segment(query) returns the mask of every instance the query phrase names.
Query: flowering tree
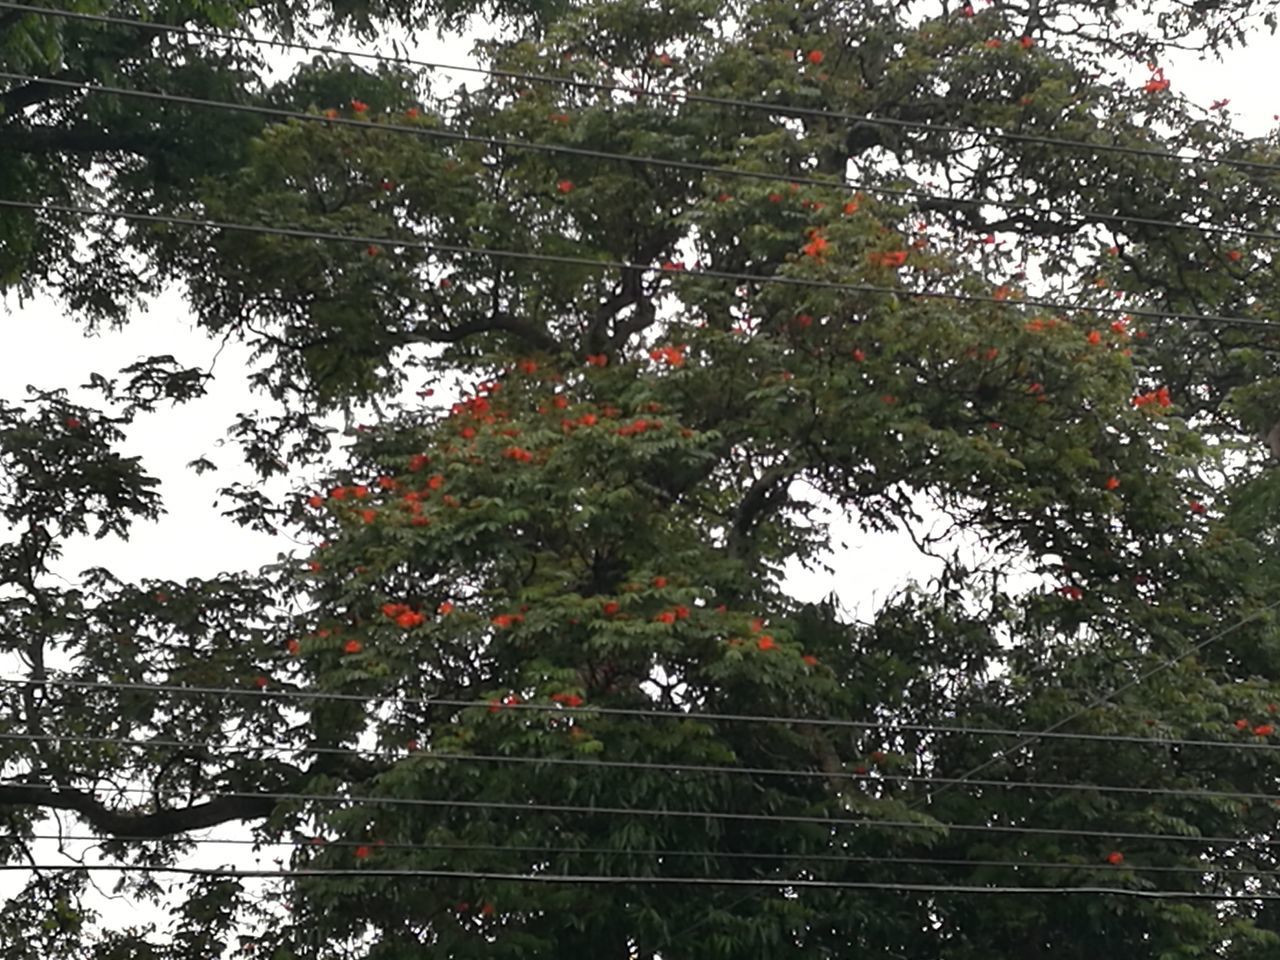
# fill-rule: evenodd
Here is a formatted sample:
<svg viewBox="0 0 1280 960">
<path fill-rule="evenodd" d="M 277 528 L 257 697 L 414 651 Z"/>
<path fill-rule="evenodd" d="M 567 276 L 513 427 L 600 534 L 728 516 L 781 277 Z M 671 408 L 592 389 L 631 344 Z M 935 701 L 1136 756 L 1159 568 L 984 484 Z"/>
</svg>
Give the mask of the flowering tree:
<svg viewBox="0 0 1280 960">
<path fill-rule="evenodd" d="M 261 365 L 247 374 L 279 410 L 230 427 L 261 478 L 293 485 L 228 488 L 235 521 L 317 544 L 269 569 L 203 580 L 127 582 L 100 568 L 67 583 L 53 575 L 66 536 L 121 536 L 160 510 L 156 480 L 118 450 L 123 425 L 204 390 L 206 373 L 159 355 L 97 382 L 100 410 L 42 393 L 2 406 L 4 649 L 26 680 L 5 683 L 4 855 L 15 866 L 58 814 L 99 836 L 130 897 L 176 901 L 174 928 L 156 933 L 91 922 L 85 871 L 39 872 L 0 915 L 2 957 L 339 957 L 931 957 L 1265 957 L 1276 951 L 1275 738 L 1274 522 L 1278 492 L 1258 438 L 1276 421 L 1273 141 L 1241 138 L 1223 109 L 1196 109 L 1157 64 L 1176 45 L 1231 46 L 1269 14 L 1261 3 L 1143 4 L 1134 29 L 1118 3 L 838 4 L 679 1 L 498 7 L 512 34 L 481 49 L 496 72 L 456 93 L 414 68 L 322 57 L 272 85 L 259 52 L 196 34 L 0 9 L 7 74 L 0 125 L 0 277 L 57 296 L 88 323 L 123 320 L 138 298 L 178 282 L 203 330 L 251 343 Z M 831 558 L 833 519 L 912 537 L 942 572 L 887 599 L 867 621 L 794 597 L 785 571 Z M 290 876 L 265 886 L 219 873 L 171 881 L 202 830 L 229 823 L 273 844 Z M 309 28 L 290 4 L 153 3 L 152 21 L 306 37 Z M 378 37 L 408 25 L 458 23 L 470 10 L 402 2 L 326 6 L 327 25 Z M 336 449 L 327 424 L 342 411 L 352 427 Z"/>
</svg>

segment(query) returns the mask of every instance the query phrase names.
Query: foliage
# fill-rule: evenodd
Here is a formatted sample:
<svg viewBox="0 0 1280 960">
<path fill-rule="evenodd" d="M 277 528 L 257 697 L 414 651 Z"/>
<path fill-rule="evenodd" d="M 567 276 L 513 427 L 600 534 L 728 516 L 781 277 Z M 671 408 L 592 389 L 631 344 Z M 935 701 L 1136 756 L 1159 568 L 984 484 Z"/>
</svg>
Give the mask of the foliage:
<svg viewBox="0 0 1280 960">
<path fill-rule="evenodd" d="M 247 947 L 267 957 L 744 957 L 1089 958 L 1119 950 L 1140 958 L 1265 958 L 1278 948 L 1274 849 L 1276 752 L 1176 743 L 1270 744 L 1280 684 L 1272 575 L 1277 492 L 1257 437 L 1276 421 L 1276 336 L 1260 320 L 1275 301 L 1275 138 L 1247 139 L 1157 80 L 1132 82 L 1116 60 L 1198 43 L 1225 50 L 1272 13 L 1240 0 L 1195 5 L 1047 2 L 982 6 L 628 0 L 493 8 L 512 28 L 479 50 L 499 72 L 459 94 L 412 68 L 319 57 L 274 82 L 259 48 L 91 21 L 2 13 L 4 70 L 303 114 L 186 105 L 16 81 L 0 96 L 0 184 L 9 198 L 267 229 L 132 221 L 116 229 L 74 213 L 0 213 L 0 279 L 19 293 L 48 292 L 87 324 L 124 322 L 140 300 L 176 282 L 204 331 L 250 343 L 273 414 L 243 417 L 229 430 L 263 480 L 284 475 L 294 489 L 230 488 L 236 521 L 317 544 L 264 570 L 182 581 L 129 583 L 100 568 L 69 585 L 53 575 L 67 535 L 123 536 L 161 510 L 155 481 L 119 448 L 128 423 L 204 390 L 205 375 L 161 354 L 95 383 L 99 411 L 50 391 L 0 406 L 3 644 L 31 682 L 5 685 L 4 856 L 15 864 L 55 811 L 74 813 L 125 864 L 128 895 L 176 902 L 172 930 L 105 929 L 87 912 L 87 874 L 37 878 L 0 916 L 1 956 L 201 958 Z M 796 597 L 786 572 L 830 560 L 835 521 L 913 536 L 942 572 L 885 600 L 867 621 Z M 306 4 L 136 4 L 151 20 L 293 37 L 459 24 L 470 6 L 332 2 L 309 23 Z M 267 889 L 221 877 L 169 883 L 199 829 L 244 823 L 301 875 Z M 1117 887 L 1229 898 L 1133 899 L 1105 894 L 997 894 L 990 887 Z M 1011 736 L 1058 726 L 1107 740 Z M 531 883 L 527 874 L 639 879 Z M 808 718 L 754 724 L 706 714 Z"/>
</svg>

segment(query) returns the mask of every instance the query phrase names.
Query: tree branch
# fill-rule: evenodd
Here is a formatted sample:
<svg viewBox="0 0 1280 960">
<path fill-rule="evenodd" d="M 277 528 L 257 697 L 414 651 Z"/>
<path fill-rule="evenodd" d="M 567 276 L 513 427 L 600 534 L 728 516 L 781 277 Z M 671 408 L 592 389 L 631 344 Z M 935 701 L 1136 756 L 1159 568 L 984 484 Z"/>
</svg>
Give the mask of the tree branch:
<svg viewBox="0 0 1280 960">
<path fill-rule="evenodd" d="M 55 788 L 41 784 L 0 784 L 0 806 L 36 806 L 79 813 L 92 826 L 103 833 L 119 837 L 158 838 L 216 826 L 228 822 L 262 818 L 270 815 L 279 801 L 272 798 L 248 794 L 233 794 L 188 807 L 143 814 L 118 812 L 107 807 L 89 793 L 73 788 Z"/>
</svg>

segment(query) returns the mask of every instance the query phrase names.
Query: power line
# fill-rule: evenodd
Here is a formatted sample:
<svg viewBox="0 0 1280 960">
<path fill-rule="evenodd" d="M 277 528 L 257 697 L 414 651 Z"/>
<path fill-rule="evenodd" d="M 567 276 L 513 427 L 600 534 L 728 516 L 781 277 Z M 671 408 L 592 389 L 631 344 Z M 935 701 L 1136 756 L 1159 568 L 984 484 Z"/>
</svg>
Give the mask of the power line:
<svg viewBox="0 0 1280 960">
<path fill-rule="evenodd" d="M 341 804 L 364 804 L 403 807 L 500 810 L 511 812 L 570 814 L 574 815 L 719 820 L 741 822 L 814 824 L 829 827 L 851 827 L 856 826 L 951 832 L 1008 833 L 1022 835 L 1100 838 L 1209 845 L 1252 846 L 1272 847 L 1280 844 L 1280 840 L 1112 830 L 1098 827 L 1089 830 L 1004 824 L 978 824 L 861 818 L 826 817 L 814 815 L 758 813 L 718 810 L 700 810 L 560 804 L 526 803 L 448 798 L 392 797 L 276 791 L 226 791 L 216 794 L 225 799 L 256 799 Z M 42 807 L 54 807 L 59 795 L 58 789 L 18 781 L 0 782 L 0 791 L 34 790 L 42 795 L 29 802 Z M 154 799 L 153 791 L 145 788 L 113 787 L 110 793 L 118 795 L 139 795 Z M 8 803 L 23 802 L 9 799 Z"/>
<path fill-rule="evenodd" d="M 1120 864 L 1027 860 L 966 859 L 802 853 L 796 854 L 759 851 L 733 851 L 655 848 L 566 847 L 562 846 L 463 843 L 414 843 L 376 842 L 377 850 L 399 850 L 420 852 L 530 854 L 540 855 L 687 858 L 714 860 L 745 860 L 882 865 L 936 867 L 992 868 L 1037 870 L 1126 872 L 1259 877 L 1280 876 L 1280 870 L 1200 866 L 1147 865 L 1126 860 Z M 80 835 L 74 834 L 32 834 L 17 838 L 23 841 L 40 841 L 104 843 L 166 843 L 198 846 L 252 846 L 257 853 L 268 847 L 298 849 L 353 849 L 374 846 L 375 842 L 360 840 L 334 840 L 315 838 L 304 840 L 270 840 L 251 838 L 172 838 Z"/>
<path fill-rule="evenodd" d="M 0 199 L 0 206 L 42 212 L 60 212 L 107 218 L 245 232 L 257 234 L 425 250 L 435 252 L 488 256 L 538 262 L 634 271 L 678 277 L 723 279 L 740 283 L 775 284 L 904 297 L 997 305 L 1001 307 L 1039 307 L 1060 311 L 1074 311 L 1167 321 L 1186 321 L 1280 329 L 1280 324 L 1250 317 L 1173 313 L 1137 308 L 1072 304 L 1035 298 L 1010 299 L 996 296 L 943 291 L 913 291 L 905 288 L 777 275 L 759 275 L 710 269 L 672 270 L 663 266 L 562 255 L 515 251 L 355 234 L 341 234 L 297 228 L 271 226 L 94 208 L 73 205 Z"/>
<path fill-rule="evenodd" d="M 92 864 L 2 864 L 0 871 L 133 872 L 244 879 L 287 879 L 334 876 L 375 878 L 480 880 L 502 882 L 607 885 L 653 885 L 804 888 L 877 890 L 891 892 L 1016 895 L 1110 895 L 1148 899 L 1175 899 L 1241 902 L 1280 900 L 1280 894 L 1197 891 L 1190 892 L 1095 886 L 1063 887 L 965 886 L 942 884 L 818 880 L 806 878 L 751 879 L 747 878 L 524 874 L 453 870 L 406 869 L 368 867 L 347 869 L 339 868 L 279 870 L 275 871 L 169 867 L 128 864 L 114 865 Z"/>
<path fill-rule="evenodd" d="M 770 776 L 801 779 L 846 780 L 852 784 L 905 783 L 952 786 L 965 785 L 973 787 L 1107 793 L 1142 796 L 1164 796 L 1190 799 L 1259 801 L 1280 804 L 1280 794 L 1243 791 L 1225 791 L 1170 787 L 1149 787 L 1087 783 L 981 779 L 849 770 L 833 773 L 824 770 L 598 759 L 458 753 L 424 750 L 408 752 L 427 761 L 539 766 L 559 766 L 745 776 Z M 238 744 L 216 745 L 208 742 L 158 739 L 140 740 L 122 738 L 48 734 L 0 733 L 0 741 L 93 744 L 141 748 L 204 749 L 218 752 L 219 756 L 264 753 L 281 753 L 303 755 L 377 756 L 403 752 L 405 748 L 382 749 L 372 748 Z"/>
<path fill-rule="evenodd" d="M 0 78 L 47 85 L 89 93 L 102 93 L 184 105 L 251 113 L 262 116 L 379 130 L 384 132 L 550 154 L 558 154 L 702 173 L 711 176 L 775 183 L 781 182 L 845 191 L 854 190 L 908 199 L 940 201 L 950 204 L 979 207 L 988 206 L 1011 212 L 1030 213 L 1042 218 L 1056 211 L 1040 207 L 997 200 L 960 198 L 912 189 L 863 186 L 850 182 L 843 176 L 838 180 L 725 167 L 699 162 L 473 134 L 436 128 L 326 115 L 234 102 L 9 72 L 0 72 Z M 1268 240 L 1280 239 L 1279 233 L 1211 224 L 1194 224 L 1094 211 L 1077 211 L 1075 218 L 1111 223 L 1136 224 Z"/>
<path fill-rule="evenodd" d="M 825 120 L 835 120 L 930 133 L 947 133 L 1156 159 L 1167 159 L 1180 163 L 1222 165 L 1274 174 L 1280 170 L 1276 164 L 1225 157 L 1214 157 L 1063 138 L 1001 130 L 983 130 L 959 125 L 902 119 L 693 93 L 683 90 L 649 90 L 635 85 L 627 86 L 533 72 L 514 71 L 373 53 L 349 48 L 223 32 L 192 26 L 165 24 L 103 14 L 82 13 L 0 0 L 0 8 L 68 19 L 111 24 L 168 33 L 188 34 L 223 41 L 232 41 L 348 57 L 449 72 L 469 73 L 493 77 L 660 99 L 703 104 Z"/>
<path fill-rule="evenodd" d="M 1280 599 L 1261 608 L 1212 634 L 1181 653 L 1141 673 L 1135 678 L 1108 692 L 1097 697 L 1075 712 L 1049 726 L 1039 733 L 1035 733 L 1009 748 L 1000 751 L 957 778 L 957 782 L 963 782 L 1034 743 L 1046 734 L 1053 733 L 1096 708 L 1109 702 L 1115 697 L 1134 688 L 1154 676 L 1174 666 L 1253 621 L 1280 607 Z M 949 788 L 941 787 L 939 793 Z"/>
<path fill-rule="evenodd" d="M 910 732 L 967 735 L 1025 737 L 1031 734 L 1038 738 L 1169 747 L 1177 746 L 1274 751 L 1280 750 L 1280 744 L 1250 741 L 1235 742 L 1182 738 L 1158 738 L 1119 734 L 1092 734 L 935 724 L 861 721 L 839 718 L 657 709 L 584 705 L 577 708 L 567 708 L 555 703 L 522 702 L 500 705 L 503 711 L 552 713 L 562 716 L 614 716 L 688 721 L 760 723 L 770 725 L 805 725 L 885 733 Z M 271 700 L 305 700 L 430 707 L 437 706 L 464 709 L 493 708 L 494 701 L 433 697 L 409 697 L 350 694 L 309 690 L 280 690 L 175 684 L 80 680 L 52 677 L 35 680 L 23 677 L 0 676 L 0 685 L 65 687 L 70 689 L 167 693 L 182 695 L 243 696 Z"/>
</svg>

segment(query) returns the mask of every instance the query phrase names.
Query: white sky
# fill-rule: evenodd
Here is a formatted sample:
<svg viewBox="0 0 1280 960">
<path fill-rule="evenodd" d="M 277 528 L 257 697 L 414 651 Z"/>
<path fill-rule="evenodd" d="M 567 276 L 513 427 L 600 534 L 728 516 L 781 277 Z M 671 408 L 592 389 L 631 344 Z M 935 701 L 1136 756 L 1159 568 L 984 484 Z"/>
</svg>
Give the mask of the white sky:
<svg viewBox="0 0 1280 960">
<path fill-rule="evenodd" d="M 141 456 L 148 470 L 160 478 L 167 513 L 158 523 L 139 523 L 129 541 L 68 541 L 62 572 L 69 576 L 91 565 L 104 565 L 124 578 L 205 576 L 224 570 L 255 568 L 296 545 L 238 528 L 212 508 L 216 489 L 234 479 L 253 480 L 246 470 L 237 470 L 238 450 L 232 445 L 219 449 L 218 443 L 236 413 L 264 406 L 263 400 L 248 393 L 241 374 L 247 363 L 246 351 L 230 343 L 222 353 L 208 398 L 142 418 L 131 431 L 124 452 Z M 74 317 L 65 316 L 56 305 L 40 298 L 0 314 L 6 348 L 0 355 L 0 396 L 13 403 L 22 399 L 26 383 L 47 389 L 84 383 L 93 370 L 108 375 L 144 356 L 169 353 L 185 365 L 208 365 L 218 346 L 198 332 L 178 295 L 165 295 L 126 328 L 86 339 Z M 934 570 L 903 535 L 868 536 L 845 524 L 835 524 L 832 542 L 849 544 L 832 558 L 833 573 L 805 573 L 793 569 L 792 584 L 797 597 L 815 600 L 836 592 L 847 610 L 865 619 L 882 599 L 912 577 L 926 579 Z M 1280 101 L 1273 78 L 1280 55 L 1280 41 L 1263 35 L 1250 50 L 1230 54 L 1225 62 L 1200 62 L 1191 53 L 1169 58 L 1164 67 L 1174 89 L 1206 107 L 1213 100 L 1230 97 L 1232 113 L 1244 132 L 1257 136 L 1274 127 Z M 255 857 L 249 848 L 207 848 L 189 864 L 271 868 L 272 851 Z M 469 41 L 442 42 L 432 39 L 412 49 L 414 57 L 457 63 L 472 63 Z M 185 464 L 206 455 L 224 469 L 198 478 Z M 0 876 L 0 894 L 10 896 L 21 887 L 22 874 Z M 127 918 L 127 922 L 164 921 L 163 912 L 145 907 Z M 35 847 L 38 860 L 59 861 L 51 844 Z M 117 921 L 121 903 L 103 901 L 97 905 Z M 207 836 L 243 837 L 243 829 L 229 826 Z M 105 887 L 114 883 L 114 874 L 98 878 Z"/>
</svg>

